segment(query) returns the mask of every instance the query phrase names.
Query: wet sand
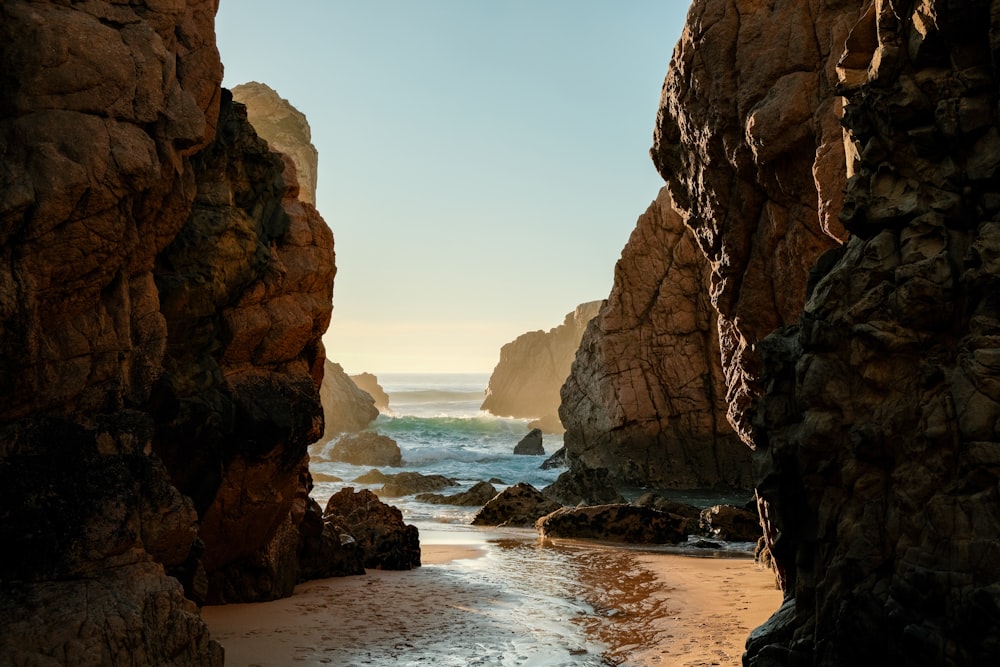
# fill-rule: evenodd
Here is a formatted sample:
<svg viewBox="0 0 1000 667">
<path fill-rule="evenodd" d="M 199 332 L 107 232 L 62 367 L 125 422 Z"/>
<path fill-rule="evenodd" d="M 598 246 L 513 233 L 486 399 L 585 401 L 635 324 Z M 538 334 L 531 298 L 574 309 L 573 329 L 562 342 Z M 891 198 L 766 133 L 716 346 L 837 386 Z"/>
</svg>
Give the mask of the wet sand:
<svg viewBox="0 0 1000 667">
<path fill-rule="evenodd" d="M 423 567 L 407 572 L 371 571 L 367 575 L 316 581 L 298 586 L 293 597 L 268 603 L 204 608 L 203 613 L 214 637 L 226 647 L 226 664 L 232 667 L 304 665 L 626 665 L 666 665 L 681 667 L 739 664 L 746 635 L 781 604 L 771 572 L 762 571 L 749 559 L 702 558 L 561 541 L 545 544 L 517 539 L 465 544 L 432 544 L 423 546 Z"/>
</svg>

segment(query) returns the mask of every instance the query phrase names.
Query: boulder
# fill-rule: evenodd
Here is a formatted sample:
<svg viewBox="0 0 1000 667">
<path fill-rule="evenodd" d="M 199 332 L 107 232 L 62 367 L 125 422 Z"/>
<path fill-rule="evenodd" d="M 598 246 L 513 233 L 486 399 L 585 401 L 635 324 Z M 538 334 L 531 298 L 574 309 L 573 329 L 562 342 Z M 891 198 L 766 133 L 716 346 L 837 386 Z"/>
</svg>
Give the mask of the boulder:
<svg viewBox="0 0 1000 667">
<path fill-rule="evenodd" d="M 343 435 L 335 442 L 328 455 L 331 461 L 339 461 L 361 466 L 392 466 L 397 467 L 402 464 L 401 452 L 396 442 L 390 437 L 371 431 L 361 431 L 363 432 Z"/>
<path fill-rule="evenodd" d="M 543 440 L 542 432 L 539 428 L 534 428 L 517 443 L 513 452 L 516 455 L 544 455 Z"/>
<path fill-rule="evenodd" d="M 649 508 L 622 504 L 612 504 L 584 507 L 562 508 L 538 519 L 535 525 L 541 538 L 558 538 L 591 539 L 639 544 L 660 544 L 684 542 L 687 538 L 688 520 Z"/>
<path fill-rule="evenodd" d="M 324 578 L 364 574 L 364 554 L 361 545 L 344 525 L 340 523 L 335 515 L 325 516 L 323 510 L 316 501 L 309 499 L 305 514 L 299 526 L 298 562 L 299 566 L 298 581 Z"/>
<path fill-rule="evenodd" d="M 499 360 L 491 375 L 481 409 L 499 416 L 538 419 L 537 427 L 555 433 L 563 431 L 559 422 L 560 387 L 566 379 L 587 323 L 596 313 L 600 303 L 596 301 L 582 304 L 566 316 L 562 324 L 546 332 L 541 330 L 523 334 L 501 348 Z"/>
<path fill-rule="evenodd" d="M 757 542 L 762 536 L 762 530 L 758 514 L 739 507 L 728 505 L 716 505 L 701 511 L 698 524 L 700 532 L 715 539 L 736 542 Z"/>
<path fill-rule="evenodd" d="M 636 506 L 652 508 L 662 512 L 673 514 L 688 519 L 691 526 L 696 525 L 700 522 L 701 518 L 702 509 L 693 505 L 672 500 L 666 497 L 653 493 L 645 493 L 631 503 Z"/>
<path fill-rule="evenodd" d="M 357 386 L 338 364 L 325 360 L 323 381 L 320 390 L 324 419 L 324 430 L 319 442 L 328 441 L 340 433 L 351 433 L 363 431 L 378 417 L 379 412 L 372 397 Z"/>
<path fill-rule="evenodd" d="M 717 317 L 708 288 L 712 269 L 674 204 L 667 188 L 663 188 L 639 220 L 615 268 L 611 293 L 583 335 L 572 369 L 561 389 L 560 417 L 565 427 L 564 441 L 570 468 L 606 468 L 617 483 L 631 486 L 667 488 L 751 487 L 750 454 L 727 421 L 726 383 L 721 362 Z"/>
<path fill-rule="evenodd" d="M 566 450 L 565 446 L 563 446 L 545 460 L 539 467 L 541 469 L 553 469 L 567 466 L 566 457 Z"/>
<path fill-rule="evenodd" d="M 626 503 L 625 498 L 620 494 L 612 483 L 608 469 L 582 469 L 563 472 L 554 482 L 543 489 L 542 494 L 547 498 L 563 505 L 601 505 Z"/>
<path fill-rule="evenodd" d="M 349 376 L 357 387 L 369 395 L 374 399 L 376 408 L 382 413 L 386 413 L 390 412 L 389 399 L 388 395 L 380 385 L 376 376 L 370 373 L 362 373 Z"/>
<path fill-rule="evenodd" d="M 483 506 L 498 494 L 498 490 L 491 483 L 482 481 L 477 483 L 467 491 L 456 494 L 446 495 L 431 493 L 421 493 L 416 496 L 416 500 L 433 504 L 446 504 L 462 506 Z"/>
<path fill-rule="evenodd" d="M 383 484 L 391 479 L 392 476 L 384 473 L 377 469 L 372 469 L 367 472 L 355 478 L 353 481 L 357 483 L 366 484 Z"/>
<path fill-rule="evenodd" d="M 356 491 L 351 487 L 346 487 L 330 497 L 323 514 L 324 521 L 330 520 L 351 536 L 359 546 L 363 556 L 364 568 L 391 570 L 407 570 L 420 566 L 419 532 L 415 526 L 405 524 L 399 510 L 380 501 L 375 494 L 367 490 Z"/>
<path fill-rule="evenodd" d="M 542 516 L 562 507 L 562 505 L 543 496 L 541 492 L 529 484 L 521 482 L 500 492 L 478 511 L 471 523 L 478 526 L 500 526 L 523 527 L 533 526 L 536 520 Z"/>
<path fill-rule="evenodd" d="M 408 471 L 391 475 L 378 492 L 379 497 L 398 497 L 438 491 L 456 484 L 455 480 L 436 474 L 426 475 L 416 472 Z"/>
</svg>

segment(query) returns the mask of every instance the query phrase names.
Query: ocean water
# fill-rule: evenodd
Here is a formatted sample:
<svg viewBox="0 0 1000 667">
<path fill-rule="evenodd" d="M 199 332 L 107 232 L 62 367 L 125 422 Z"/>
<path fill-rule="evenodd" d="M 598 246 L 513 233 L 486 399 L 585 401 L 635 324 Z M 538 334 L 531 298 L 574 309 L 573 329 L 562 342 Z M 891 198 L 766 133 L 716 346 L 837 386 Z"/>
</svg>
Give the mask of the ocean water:
<svg viewBox="0 0 1000 667">
<path fill-rule="evenodd" d="M 363 654 L 338 653 L 341 664 L 390 665 L 553 665 L 580 666 L 629 665 L 630 652 L 665 640 L 651 630 L 657 617 L 668 613 L 660 598 L 648 594 L 656 584 L 630 557 L 630 549 L 684 553 L 694 556 L 748 557 L 753 545 L 741 543 L 711 553 L 693 546 L 615 547 L 571 541 L 541 541 L 532 529 L 484 529 L 469 525 L 478 508 L 428 504 L 405 497 L 383 499 L 401 510 L 406 522 L 418 526 L 422 545 L 445 544 L 472 546 L 482 551 L 483 557 L 421 567 L 423 576 L 450 581 L 490 602 L 472 616 L 463 617 L 470 626 L 409 641 L 406 648 L 366 646 Z M 495 417 L 480 411 L 489 374 L 423 375 L 379 375 L 379 383 L 388 394 L 391 413 L 380 415 L 372 428 L 397 440 L 404 464 L 399 468 L 381 468 L 384 473 L 407 471 L 446 475 L 458 483 L 439 492 L 452 495 L 482 480 L 499 479 L 498 488 L 524 481 L 540 489 L 555 480 L 564 469 L 541 470 L 539 465 L 562 445 L 561 436 L 543 436 L 544 456 L 513 455 L 514 446 L 529 431 L 528 420 Z M 380 487 L 351 481 L 371 468 L 328 460 L 332 442 L 311 447 L 311 470 L 318 479 L 312 495 L 322 504 L 343 486 L 376 490 Z M 696 493 L 684 499 L 704 504 L 732 500 Z M 327 476 L 342 478 L 342 482 L 321 481 Z"/>
</svg>

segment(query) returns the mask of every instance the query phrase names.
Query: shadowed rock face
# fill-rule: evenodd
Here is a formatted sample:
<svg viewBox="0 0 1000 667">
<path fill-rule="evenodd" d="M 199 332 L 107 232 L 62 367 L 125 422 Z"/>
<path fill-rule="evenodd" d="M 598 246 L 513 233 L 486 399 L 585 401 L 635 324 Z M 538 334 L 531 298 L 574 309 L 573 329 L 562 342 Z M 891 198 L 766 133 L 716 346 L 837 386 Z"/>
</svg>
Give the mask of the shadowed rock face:
<svg viewBox="0 0 1000 667">
<path fill-rule="evenodd" d="M 325 442 L 335 437 L 340 433 L 361 431 L 378 417 L 379 411 L 372 396 L 360 387 L 345 373 L 340 365 L 327 360 L 324 364 L 325 370 L 320 392 L 324 416 L 324 429 L 320 441 Z"/>
<path fill-rule="evenodd" d="M 564 438 L 569 466 L 580 469 L 607 469 L 616 482 L 647 486 L 683 488 L 722 487 L 750 488 L 750 455 L 726 420 L 725 385 L 721 367 L 716 313 L 707 294 L 709 264 L 674 209 L 665 187 L 640 219 L 615 268 L 613 291 L 585 332 L 569 376 L 561 390 L 560 416 L 566 428 Z"/>
<path fill-rule="evenodd" d="M 143 665 L 221 665 L 222 650 L 211 641 L 191 599 L 219 596 L 249 599 L 287 594 L 297 577 L 298 529 L 307 508 L 306 446 L 318 436 L 321 420 L 317 389 L 324 357 L 320 337 L 329 322 L 333 269 L 332 236 L 312 206 L 298 202 L 298 183 L 251 129 L 242 111 L 219 87 L 222 74 L 214 39 L 214 3 L 51 3 L 11 0 L 0 9 L 0 229 L 0 495 L 0 541 L 5 547 L 0 566 L 0 663 L 62 662 Z"/>
<path fill-rule="evenodd" d="M 997 106 L 1000 89 L 1000 7 L 999 3 L 926 1 L 919 3 L 877 2 L 863 12 L 850 11 L 852 30 L 842 62 L 849 167 L 842 221 L 853 236 L 842 251 L 826 259 L 798 326 L 777 332 L 761 343 L 765 393 L 753 415 L 758 448 L 757 473 L 775 559 L 784 573 L 789 604 L 750 639 L 750 664 L 867 664 L 948 665 L 994 664 L 1000 656 L 1000 437 L 1000 392 L 996 389 L 1000 367 L 1000 263 L 1000 117 Z"/>
<path fill-rule="evenodd" d="M 501 348 L 499 361 L 491 375 L 482 409 L 497 415 L 504 416 L 538 419 L 537 425 L 547 432 L 559 432 L 558 416 L 560 401 L 560 388 L 565 381 L 587 324 L 597 312 L 601 302 L 587 302 L 565 316 L 564 323 L 546 332 L 541 330 L 523 334 Z"/>
</svg>

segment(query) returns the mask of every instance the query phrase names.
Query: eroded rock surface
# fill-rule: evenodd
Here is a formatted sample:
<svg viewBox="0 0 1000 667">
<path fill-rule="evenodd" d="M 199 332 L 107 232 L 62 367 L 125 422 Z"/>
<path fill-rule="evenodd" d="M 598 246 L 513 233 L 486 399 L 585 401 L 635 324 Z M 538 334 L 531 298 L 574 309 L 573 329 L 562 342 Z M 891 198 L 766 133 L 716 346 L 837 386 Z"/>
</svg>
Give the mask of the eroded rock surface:
<svg viewBox="0 0 1000 667">
<path fill-rule="evenodd" d="M 379 411 L 372 396 L 357 386 L 355 382 L 345 373 L 340 365 L 326 359 L 323 381 L 319 391 L 324 415 L 324 428 L 321 442 L 330 440 L 340 433 L 351 433 L 365 430 L 378 416 Z"/>
<path fill-rule="evenodd" d="M 390 412 L 389 397 L 380 384 L 377 377 L 373 374 L 369 373 L 362 373 L 349 376 L 358 388 L 368 394 L 374 399 L 376 408 L 382 413 Z"/>
<path fill-rule="evenodd" d="M 364 431 L 360 433 L 344 435 L 334 443 L 328 454 L 329 460 L 346 462 L 354 465 L 373 466 L 400 466 L 402 461 L 400 449 L 396 441 L 385 435 L 369 431 Z"/>
<path fill-rule="evenodd" d="M 348 532 L 359 545 L 363 555 L 363 563 L 366 568 L 393 570 L 408 570 L 421 565 L 420 558 L 419 533 L 417 528 L 404 522 L 400 510 L 381 502 L 375 494 L 367 490 L 356 491 L 351 487 L 345 487 L 330 498 L 324 512 L 324 518 L 331 520 Z"/>
<path fill-rule="evenodd" d="M 651 508 L 622 504 L 610 504 L 584 507 L 562 508 L 538 519 L 535 526 L 541 538 L 560 538 L 591 539 L 639 544 L 661 544 L 682 542 L 687 539 L 687 520 L 678 516 L 664 513 Z"/>
<path fill-rule="evenodd" d="M 841 63 L 849 159 L 842 221 L 852 235 L 844 250 L 825 258 L 798 326 L 771 335 L 761 343 L 765 394 L 754 414 L 758 480 L 771 551 L 790 598 L 781 611 L 751 636 L 749 665 L 885 663 L 936 665 L 992 664 L 1000 658 L 1000 486 L 1000 391 L 1000 305 L 996 297 L 1000 283 L 1000 154 L 998 102 L 1000 87 L 1000 4 L 927 0 L 917 3 L 875 2 L 849 12 L 851 31 Z"/>
<path fill-rule="evenodd" d="M 726 419 L 725 382 L 721 367 L 717 318 L 706 288 L 710 266 L 677 212 L 665 187 L 640 219 L 616 267 L 613 291 L 585 332 L 572 371 L 561 390 L 560 416 L 565 427 L 566 458 L 571 468 L 607 469 L 618 483 L 665 488 L 693 488 L 719 486 L 750 488 L 750 452 L 741 444 Z"/>
<path fill-rule="evenodd" d="M 558 502 L 545 498 L 540 491 L 529 484 L 520 482 L 503 490 L 478 511 L 471 523 L 480 526 L 497 526 L 530 527 L 541 517 L 563 507 Z"/>
<path fill-rule="evenodd" d="M 540 330 L 523 334 L 501 348 L 500 359 L 491 376 L 481 408 L 495 415 L 539 420 L 535 425 L 548 432 L 560 432 L 558 421 L 561 387 L 567 377 L 586 325 L 597 312 L 601 302 L 583 303 L 566 316 L 562 324 L 547 331 Z"/>
</svg>

